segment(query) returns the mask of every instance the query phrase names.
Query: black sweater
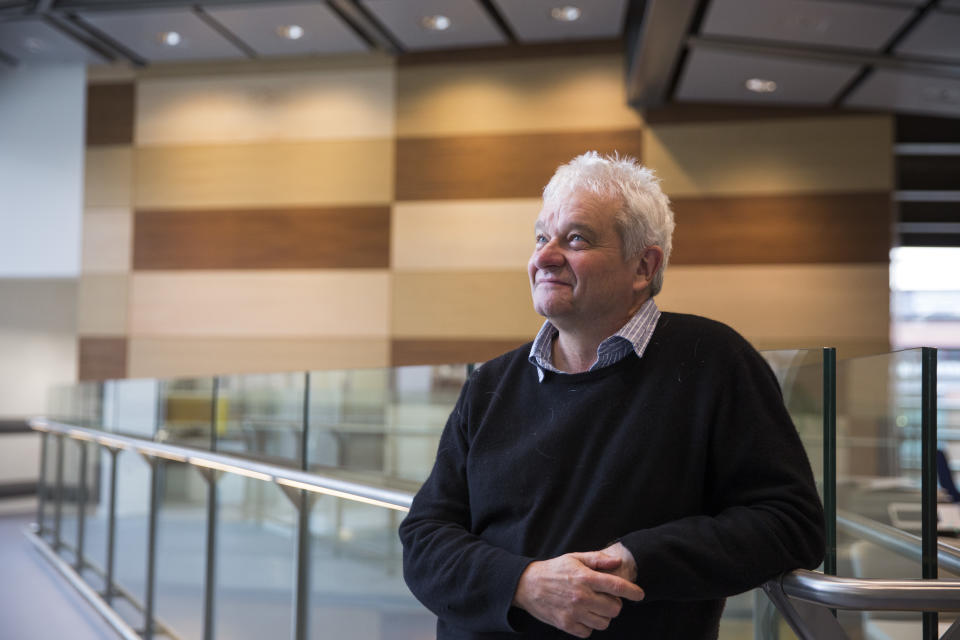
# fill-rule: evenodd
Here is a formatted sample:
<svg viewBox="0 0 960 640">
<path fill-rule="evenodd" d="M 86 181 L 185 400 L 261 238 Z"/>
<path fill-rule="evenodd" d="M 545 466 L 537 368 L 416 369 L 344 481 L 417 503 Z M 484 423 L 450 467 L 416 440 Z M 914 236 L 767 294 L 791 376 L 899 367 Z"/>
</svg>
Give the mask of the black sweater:
<svg viewBox="0 0 960 640">
<path fill-rule="evenodd" d="M 805 453 L 783 403 L 777 381 L 762 357 L 731 328 L 700 317 L 663 312 L 643 358 L 631 355 L 610 367 L 578 374 L 547 374 L 542 384 L 527 357 L 529 344 L 484 364 L 466 383 L 442 435 L 433 471 L 418 493 L 401 527 L 405 578 L 412 592 L 439 617 L 437 638 L 515 638 L 518 631 L 532 638 L 571 637 L 510 606 L 519 577 L 530 561 L 603 548 L 618 538 L 633 554 L 646 598 L 639 604 L 627 603 L 608 629 L 591 638 L 715 639 L 725 597 L 754 587 L 785 570 L 817 567 L 824 553 L 823 514 Z"/>
</svg>

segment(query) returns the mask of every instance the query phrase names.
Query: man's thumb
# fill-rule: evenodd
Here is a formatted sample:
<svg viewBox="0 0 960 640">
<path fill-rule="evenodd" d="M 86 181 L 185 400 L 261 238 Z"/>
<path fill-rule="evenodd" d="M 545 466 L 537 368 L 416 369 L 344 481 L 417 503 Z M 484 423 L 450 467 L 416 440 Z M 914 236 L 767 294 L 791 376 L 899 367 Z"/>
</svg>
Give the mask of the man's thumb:
<svg viewBox="0 0 960 640">
<path fill-rule="evenodd" d="M 598 571 L 611 571 L 617 569 L 621 564 L 621 559 L 617 557 L 598 551 L 576 554 L 579 560 L 585 565 L 591 569 Z"/>
</svg>

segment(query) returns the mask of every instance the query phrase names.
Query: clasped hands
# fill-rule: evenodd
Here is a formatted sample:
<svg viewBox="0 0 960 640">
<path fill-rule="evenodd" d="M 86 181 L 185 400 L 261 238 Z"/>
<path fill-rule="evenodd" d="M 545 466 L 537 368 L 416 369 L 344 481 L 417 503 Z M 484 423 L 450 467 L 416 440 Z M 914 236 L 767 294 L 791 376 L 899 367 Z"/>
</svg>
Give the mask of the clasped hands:
<svg viewBox="0 0 960 640">
<path fill-rule="evenodd" d="M 599 551 L 570 553 L 552 559 L 532 562 L 521 575 L 513 601 L 513 605 L 525 610 L 539 620 L 581 638 L 586 638 L 595 630 L 605 630 L 622 609 L 622 599 L 637 601 L 644 599 L 644 591 L 635 584 L 637 569 L 633 556 L 620 542 Z"/>
</svg>

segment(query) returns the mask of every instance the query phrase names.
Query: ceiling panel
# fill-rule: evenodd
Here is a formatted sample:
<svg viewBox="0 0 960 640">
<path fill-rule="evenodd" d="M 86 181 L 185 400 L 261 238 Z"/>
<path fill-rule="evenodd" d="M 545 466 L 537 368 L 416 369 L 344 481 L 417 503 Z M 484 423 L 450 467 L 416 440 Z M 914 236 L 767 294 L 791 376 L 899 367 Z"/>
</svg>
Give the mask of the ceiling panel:
<svg viewBox="0 0 960 640">
<path fill-rule="evenodd" d="M 520 41 L 535 42 L 580 39 L 593 39 L 616 38 L 622 33 L 627 4 L 626 0 L 585 0 L 577 2 L 562 2 L 558 0 L 494 0 L 495 5 Z M 552 11 L 562 7 L 572 7 L 581 11 L 578 19 L 571 21 L 564 21 L 552 17 Z"/>
<path fill-rule="evenodd" d="M 267 56 L 348 53 L 367 51 L 367 45 L 325 5 L 315 2 L 274 3 L 268 6 L 258 5 L 221 6 L 217 5 L 203 7 L 206 12 L 260 55 Z M 295 38 L 284 37 L 283 30 L 294 25 L 302 28 L 302 36 Z"/>
<path fill-rule="evenodd" d="M 702 30 L 704 35 L 738 37 L 761 40 L 875 51 L 882 49 L 896 32 L 915 13 L 911 8 L 820 0 L 714 0 L 708 9 Z"/>
<path fill-rule="evenodd" d="M 941 58 L 960 61 L 960 14 L 949 13 L 938 11 L 931 11 L 910 31 L 902 42 L 896 48 L 896 54 Z"/>
<path fill-rule="evenodd" d="M 904 111 L 909 112 L 960 117 L 960 79 L 926 76 L 891 70 L 877 70 L 870 74 L 851 94 L 845 102 L 846 106 Z"/>
<path fill-rule="evenodd" d="M 699 48 L 689 53 L 676 93 L 676 99 L 682 101 L 751 103 L 756 104 L 783 104 L 828 105 L 861 68 L 857 65 L 809 61 L 783 57 L 757 55 Z M 751 79 L 774 82 L 776 86 L 774 91 L 760 93 L 747 89 L 747 82 Z"/>
<path fill-rule="evenodd" d="M 361 4 L 369 10 L 393 35 L 406 50 L 421 50 L 506 44 L 507 40 L 499 28 L 479 3 L 474 0 L 361 0 Z M 424 27 L 424 18 L 441 15 L 449 19 L 449 28 L 438 31 Z"/>
<path fill-rule="evenodd" d="M 26 18 L 0 22 L 0 50 L 22 63 L 76 62 L 91 63 L 104 63 L 105 59 L 57 29 L 47 24 L 41 18 Z"/>
<path fill-rule="evenodd" d="M 149 61 L 162 61 L 241 58 L 246 55 L 196 15 L 193 11 L 186 9 L 142 9 L 135 11 L 111 12 L 83 12 L 79 14 L 84 21 L 92 25 L 141 57 Z M 175 46 L 165 45 L 162 40 L 163 34 L 172 32 L 179 34 L 180 42 Z"/>
</svg>

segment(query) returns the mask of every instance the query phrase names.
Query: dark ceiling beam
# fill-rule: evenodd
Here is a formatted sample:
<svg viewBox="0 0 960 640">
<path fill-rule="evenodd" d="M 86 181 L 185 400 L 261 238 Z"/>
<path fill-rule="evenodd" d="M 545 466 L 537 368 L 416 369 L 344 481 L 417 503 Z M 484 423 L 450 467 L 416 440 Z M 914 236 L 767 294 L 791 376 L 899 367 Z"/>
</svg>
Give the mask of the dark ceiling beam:
<svg viewBox="0 0 960 640">
<path fill-rule="evenodd" d="M 628 102 L 633 108 L 642 109 L 661 106 L 669 100 L 674 77 L 681 58 L 688 31 L 698 11 L 700 0 L 631 0 L 628 10 L 625 32 L 626 43 L 627 93 Z"/>
<path fill-rule="evenodd" d="M 349 0 L 327 0 L 327 3 L 335 13 L 354 30 L 360 32 L 365 40 L 376 48 L 389 54 L 398 54 L 403 52 L 403 47 L 381 23 L 357 2 Z"/>
<path fill-rule="evenodd" d="M 759 56 L 769 56 L 786 57 L 819 61 L 829 63 L 840 63 L 867 66 L 882 69 L 951 78 L 960 78 L 960 64 L 930 59 L 894 57 L 886 54 L 854 53 L 833 48 L 816 48 L 808 46 L 797 46 L 779 43 L 765 43 L 738 38 L 709 36 L 689 36 L 685 43 L 691 48 L 709 49 L 743 53 Z"/>
</svg>

